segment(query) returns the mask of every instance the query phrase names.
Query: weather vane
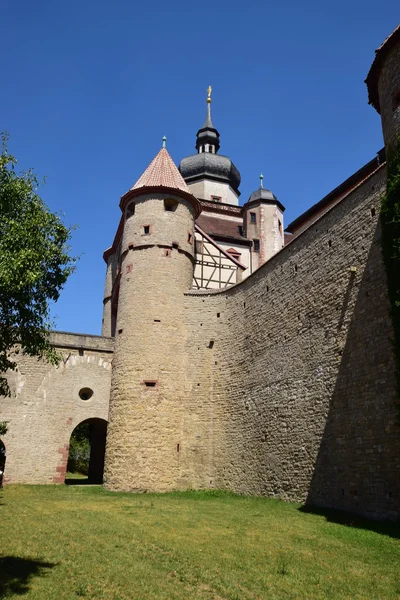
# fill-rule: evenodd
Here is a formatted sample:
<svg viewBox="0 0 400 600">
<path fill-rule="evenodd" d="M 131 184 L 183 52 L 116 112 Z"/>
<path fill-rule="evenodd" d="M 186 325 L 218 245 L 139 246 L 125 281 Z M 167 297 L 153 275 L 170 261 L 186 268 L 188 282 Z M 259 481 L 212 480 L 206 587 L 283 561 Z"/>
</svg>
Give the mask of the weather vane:
<svg viewBox="0 0 400 600">
<path fill-rule="evenodd" d="M 208 94 L 207 99 L 207 103 L 211 103 L 211 96 L 212 90 L 212 86 L 208 86 L 207 93 Z"/>
</svg>

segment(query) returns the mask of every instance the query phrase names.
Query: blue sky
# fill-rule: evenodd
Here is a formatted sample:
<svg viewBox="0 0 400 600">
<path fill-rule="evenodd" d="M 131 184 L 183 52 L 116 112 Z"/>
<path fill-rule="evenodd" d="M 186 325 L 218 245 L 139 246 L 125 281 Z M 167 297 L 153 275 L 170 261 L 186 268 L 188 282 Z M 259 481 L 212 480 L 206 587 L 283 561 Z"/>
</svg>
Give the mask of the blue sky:
<svg viewBox="0 0 400 600">
<path fill-rule="evenodd" d="M 126 0 L 72 0 L 63 3 L 52 0 L 0 0 L 0 38 L 2 42 L 2 88 L 0 96 L 0 129 L 11 133 L 10 150 L 17 156 L 21 170 L 32 166 L 39 176 L 46 176 L 47 183 L 40 193 L 52 210 L 65 213 L 65 223 L 78 225 L 72 239 L 72 253 L 80 256 L 77 271 L 70 279 L 53 311 L 57 330 L 100 334 L 105 267 L 101 253 L 111 245 L 119 219 L 119 198 L 134 183 L 160 148 L 162 135 L 168 135 L 167 147 L 177 165 L 183 156 L 194 153 L 195 133 L 204 121 L 206 89 L 210 83 L 213 87 L 212 118 L 221 135 L 221 153 L 230 156 L 242 174 L 242 204 L 259 184 L 258 174 L 264 172 L 264 182 L 286 207 L 286 225 L 377 154 L 383 144 L 379 117 L 368 103 L 364 81 L 374 56 L 374 51 L 399 22 L 398 0 L 386 0 L 379 5 L 371 0 L 248 2 L 229 0 L 198 3 L 178 1 L 133 2 Z"/>
</svg>

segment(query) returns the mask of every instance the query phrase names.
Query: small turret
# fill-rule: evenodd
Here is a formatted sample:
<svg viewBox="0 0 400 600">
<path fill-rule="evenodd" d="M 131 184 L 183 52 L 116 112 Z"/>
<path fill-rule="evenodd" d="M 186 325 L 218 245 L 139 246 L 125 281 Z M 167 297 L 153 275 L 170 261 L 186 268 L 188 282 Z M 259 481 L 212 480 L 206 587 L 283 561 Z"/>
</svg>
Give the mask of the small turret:
<svg viewBox="0 0 400 600">
<path fill-rule="evenodd" d="M 252 270 L 257 269 L 283 247 L 284 241 L 283 213 L 285 208 L 271 191 L 263 187 L 263 175 L 260 173 L 260 187 L 250 195 L 249 199 L 243 208 L 244 235 L 254 242 L 251 249 L 252 255 Z"/>
<path fill-rule="evenodd" d="M 400 133 L 400 24 L 377 50 L 374 61 L 366 79 L 369 97 L 369 101 L 381 116 L 382 120 L 382 126 L 385 143 L 386 151 L 390 151 L 390 147 L 399 139 Z"/>
</svg>

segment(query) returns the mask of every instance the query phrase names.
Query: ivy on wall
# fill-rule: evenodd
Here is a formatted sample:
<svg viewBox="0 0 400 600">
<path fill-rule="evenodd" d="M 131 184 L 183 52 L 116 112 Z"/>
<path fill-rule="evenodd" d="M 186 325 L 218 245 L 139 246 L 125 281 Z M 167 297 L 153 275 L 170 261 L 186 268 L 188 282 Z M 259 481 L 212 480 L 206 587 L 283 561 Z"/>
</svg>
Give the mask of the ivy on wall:
<svg viewBox="0 0 400 600">
<path fill-rule="evenodd" d="M 400 412 L 400 137 L 397 142 L 388 155 L 388 167 L 387 190 L 385 195 L 382 200 L 381 212 L 382 228 L 382 248 L 383 256 L 387 277 L 388 289 L 394 332 L 394 345 L 396 365 L 397 385 L 399 400 L 398 408 Z"/>
</svg>

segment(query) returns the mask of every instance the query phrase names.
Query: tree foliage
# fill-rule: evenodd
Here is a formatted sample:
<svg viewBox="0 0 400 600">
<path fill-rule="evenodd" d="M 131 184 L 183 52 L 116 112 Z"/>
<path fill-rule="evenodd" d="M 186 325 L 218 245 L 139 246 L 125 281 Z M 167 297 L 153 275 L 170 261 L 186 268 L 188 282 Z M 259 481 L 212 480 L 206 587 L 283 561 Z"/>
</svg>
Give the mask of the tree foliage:
<svg viewBox="0 0 400 600">
<path fill-rule="evenodd" d="M 91 439 L 92 425 L 87 422 L 83 422 L 76 427 L 71 436 L 69 450 L 67 470 L 72 473 L 80 473 L 88 476 L 91 445 L 90 440 Z"/>
<path fill-rule="evenodd" d="M 57 364 L 59 357 L 49 342 L 50 320 L 49 301 L 57 301 L 60 291 L 74 268 L 75 259 L 69 256 L 68 242 L 71 236 L 71 229 L 65 226 L 58 215 L 52 213 L 37 193 L 39 185 L 37 178 L 32 170 L 20 173 L 16 172 L 16 160 L 7 150 L 7 135 L 1 134 L 0 172 L 0 373 L 15 369 L 17 365 L 12 355 L 15 351 L 42 358 L 53 364 Z M 9 395 L 10 391 L 5 377 L 0 376 L 0 395 Z"/>
</svg>

